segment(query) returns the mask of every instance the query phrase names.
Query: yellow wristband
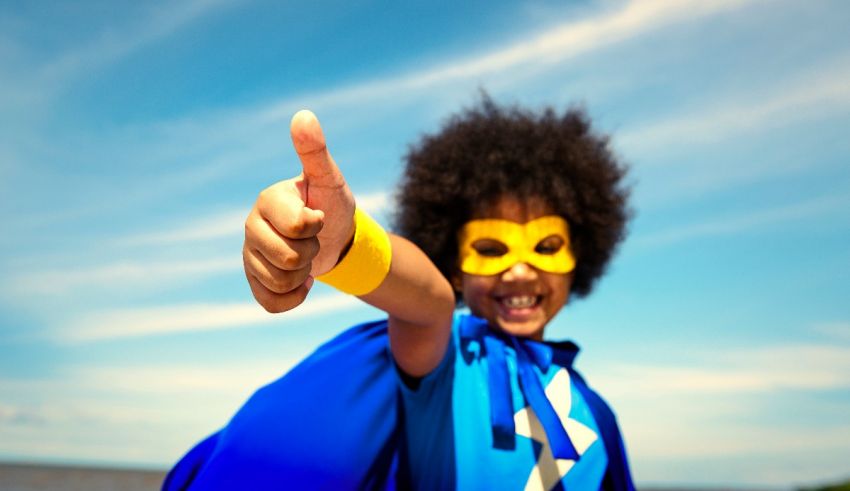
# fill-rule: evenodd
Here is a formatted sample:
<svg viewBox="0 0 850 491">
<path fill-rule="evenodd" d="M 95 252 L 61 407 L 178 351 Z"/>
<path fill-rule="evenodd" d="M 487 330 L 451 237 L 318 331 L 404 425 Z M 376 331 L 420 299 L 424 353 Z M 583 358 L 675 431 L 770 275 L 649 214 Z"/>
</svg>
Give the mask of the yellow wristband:
<svg viewBox="0 0 850 491">
<path fill-rule="evenodd" d="M 316 278 L 317 279 L 345 293 L 357 296 L 362 296 L 376 289 L 383 281 L 389 272 L 392 254 L 389 238 L 385 230 L 367 214 L 359 209 L 355 209 L 354 217 L 355 229 L 353 241 L 348 251 L 339 263 L 329 272 Z"/>
</svg>

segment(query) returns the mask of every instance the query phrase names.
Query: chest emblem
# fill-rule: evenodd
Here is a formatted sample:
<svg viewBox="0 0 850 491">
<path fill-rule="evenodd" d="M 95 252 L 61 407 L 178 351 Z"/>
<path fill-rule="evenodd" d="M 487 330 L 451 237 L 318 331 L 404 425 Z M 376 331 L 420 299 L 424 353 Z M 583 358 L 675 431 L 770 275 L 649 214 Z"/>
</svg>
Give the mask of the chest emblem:
<svg viewBox="0 0 850 491">
<path fill-rule="evenodd" d="M 558 459 L 554 458 L 543 426 L 530 406 L 526 406 L 513 415 L 517 435 L 524 436 L 538 441 L 542 446 L 538 459 L 528 478 L 525 489 L 529 490 L 552 489 L 570 470 L 577 461 L 570 459 Z M 581 455 L 598 439 L 598 435 L 590 428 L 577 420 L 569 417 L 570 410 L 572 406 L 570 377 L 567 369 L 560 369 L 545 389 L 545 393 L 579 455 Z"/>
</svg>

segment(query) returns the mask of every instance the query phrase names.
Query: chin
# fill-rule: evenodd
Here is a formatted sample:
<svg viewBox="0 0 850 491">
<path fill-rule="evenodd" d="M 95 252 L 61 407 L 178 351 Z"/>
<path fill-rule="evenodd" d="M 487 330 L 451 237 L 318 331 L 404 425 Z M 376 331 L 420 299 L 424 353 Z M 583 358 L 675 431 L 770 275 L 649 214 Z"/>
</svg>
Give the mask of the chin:
<svg viewBox="0 0 850 491">
<path fill-rule="evenodd" d="M 542 340 L 545 323 L 531 321 L 527 322 L 514 322 L 501 319 L 496 319 L 495 323 L 491 323 L 498 327 L 501 331 L 517 337 L 528 338 L 534 340 Z"/>
</svg>

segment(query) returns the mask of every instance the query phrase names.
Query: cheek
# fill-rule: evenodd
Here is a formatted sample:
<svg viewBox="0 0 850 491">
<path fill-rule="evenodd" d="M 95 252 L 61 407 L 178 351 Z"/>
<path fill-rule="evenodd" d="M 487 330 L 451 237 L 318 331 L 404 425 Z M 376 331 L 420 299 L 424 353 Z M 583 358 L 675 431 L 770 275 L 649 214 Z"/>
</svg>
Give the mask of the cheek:
<svg viewBox="0 0 850 491">
<path fill-rule="evenodd" d="M 479 276 L 475 275 L 463 274 L 461 284 L 461 288 L 464 298 L 467 303 L 480 301 L 489 296 L 493 288 L 494 281 L 489 277 Z"/>
<path fill-rule="evenodd" d="M 550 286 L 553 296 L 553 300 L 562 305 L 568 300 L 572 281 L 572 273 L 564 275 L 562 274 L 551 274 L 547 274 L 547 282 Z"/>
</svg>

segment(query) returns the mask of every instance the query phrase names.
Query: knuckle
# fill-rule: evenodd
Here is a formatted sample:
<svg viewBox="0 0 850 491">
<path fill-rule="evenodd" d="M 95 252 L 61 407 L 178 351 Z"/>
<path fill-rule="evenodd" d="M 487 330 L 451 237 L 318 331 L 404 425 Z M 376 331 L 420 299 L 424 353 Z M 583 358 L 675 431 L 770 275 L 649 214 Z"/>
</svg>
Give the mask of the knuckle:
<svg viewBox="0 0 850 491">
<path fill-rule="evenodd" d="M 300 268 L 302 260 L 301 254 L 296 251 L 291 251 L 282 258 L 282 263 L 283 269 L 292 270 Z"/>
<path fill-rule="evenodd" d="M 261 250 L 266 259 L 272 263 L 275 267 L 281 267 L 291 251 L 281 242 L 274 241 L 276 242 L 266 243 L 265 246 Z"/>
<path fill-rule="evenodd" d="M 269 289 L 277 293 L 286 293 L 292 289 L 292 275 L 277 275 L 270 277 L 270 281 Z"/>
<path fill-rule="evenodd" d="M 273 185 L 262 190 L 258 193 L 257 201 L 258 203 L 262 203 L 268 201 L 273 193 Z"/>
<path fill-rule="evenodd" d="M 300 236 L 304 234 L 307 226 L 303 219 L 298 218 L 294 220 L 289 226 L 290 233 L 294 236 Z"/>
</svg>

